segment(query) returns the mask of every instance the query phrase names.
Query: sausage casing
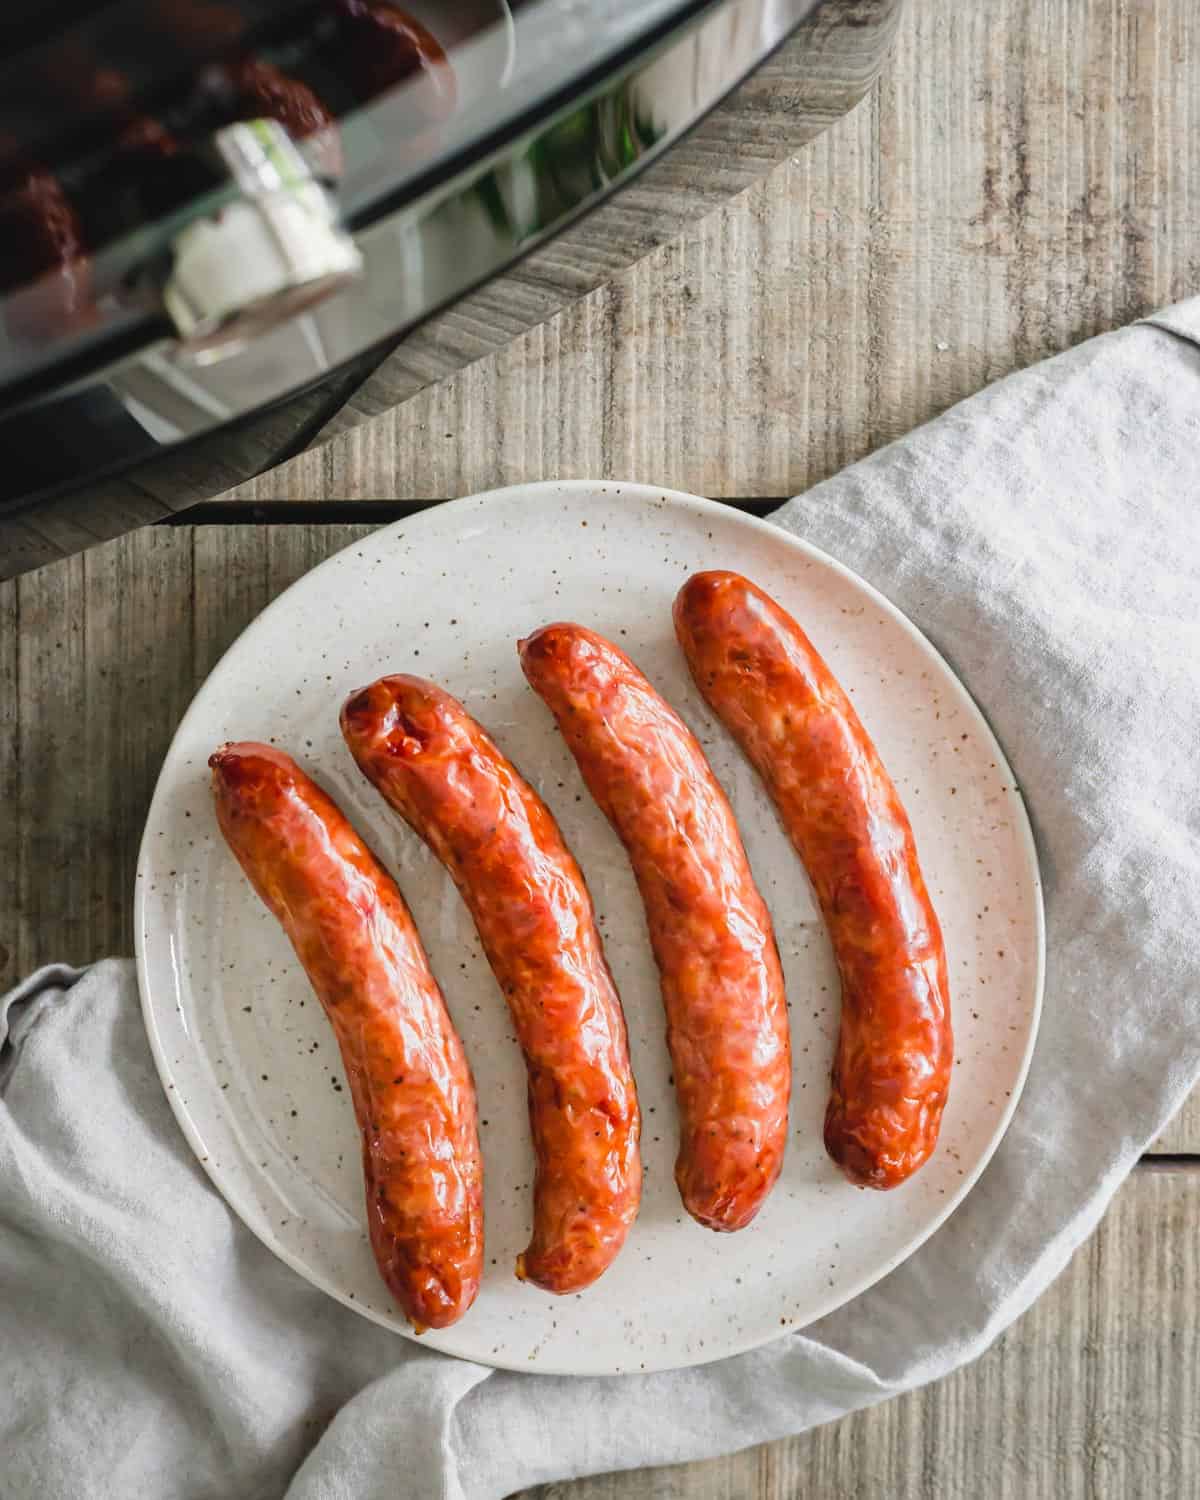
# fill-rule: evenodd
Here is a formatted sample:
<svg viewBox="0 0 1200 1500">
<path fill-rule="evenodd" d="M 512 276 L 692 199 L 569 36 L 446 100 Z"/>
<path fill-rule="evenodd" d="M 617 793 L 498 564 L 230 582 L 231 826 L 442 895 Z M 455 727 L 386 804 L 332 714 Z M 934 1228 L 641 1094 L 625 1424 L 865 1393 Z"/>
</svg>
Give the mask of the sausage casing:
<svg viewBox="0 0 1200 1500">
<path fill-rule="evenodd" d="M 553 1293 L 576 1291 L 596 1280 L 620 1250 L 638 1210 L 641 1189 L 640 1120 L 621 1004 L 607 964 L 584 879 L 547 807 L 458 701 L 428 681 L 402 675 L 387 677 L 352 695 L 342 710 L 342 731 L 359 767 L 446 866 L 472 915 L 489 963 L 506 998 L 527 1065 L 530 1116 L 536 1159 L 533 1238 L 517 1264 L 517 1275 Z"/>
<path fill-rule="evenodd" d="M 218 823 L 251 885 L 284 927 L 334 1030 L 362 1137 L 369 1237 L 381 1276 L 418 1332 L 452 1324 L 470 1307 L 480 1284 L 483 1250 L 482 1178 L 474 1085 L 467 1061 L 405 902 L 396 886 L 330 798 L 288 756 L 268 745 L 245 743 L 224 746 L 210 758 Z"/>
<path fill-rule="evenodd" d="M 624 653 L 605 639 L 576 624 L 547 625 L 519 645 L 524 675 L 552 711 L 592 794 L 626 846 L 644 902 L 653 951 L 659 968 L 680 1118 L 680 1145 L 675 1175 L 685 1207 L 700 1223 L 717 1230 L 739 1230 L 753 1218 L 779 1175 L 786 1143 L 791 1076 L 789 1029 L 783 979 L 770 917 L 755 885 L 730 805 L 690 730 Z"/>
<path fill-rule="evenodd" d="M 921 873 L 911 827 L 898 795 L 848 697 L 797 623 L 762 590 L 733 572 L 703 572 L 690 579 L 677 597 L 674 612 L 677 635 L 698 687 L 757 769 L 811 878 L 831 939 L 842 983 L 842 1014 L 825 1125 L 825 1148 L 853 1183 L 879 1188 L 895 1187 L 920 1167 L 934 1149 L 948 1092 L 953 1050 L 947 965 L 941 931 Z"/>
</svg>

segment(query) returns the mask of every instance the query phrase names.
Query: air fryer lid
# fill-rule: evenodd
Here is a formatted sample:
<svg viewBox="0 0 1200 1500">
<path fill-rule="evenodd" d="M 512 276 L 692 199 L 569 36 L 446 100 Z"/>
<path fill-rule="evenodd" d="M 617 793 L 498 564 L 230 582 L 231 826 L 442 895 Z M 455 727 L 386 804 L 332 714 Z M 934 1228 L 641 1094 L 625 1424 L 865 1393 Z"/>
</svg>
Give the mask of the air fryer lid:
<svg viewBox="0 0 1200 1500">
<path fill-rule="evenodd" d="M 246 191 L 234 164 L 247 158 L 248 140 L 231 145 L 221 134 L 237 123 L 264 119 L 278 128 L 270 153 L 282 159 L 292 143 L 302 155 L 292 169 L 310 175 L 331 197 L 331 220 L 351 213 L 368 222 L 374 205 L 416 171 L 436 163 L 451 144 L 446 127 L 459 116 L 458 71 L 451 56 L 482 45 L 503 62 L 483 73 L 485 85 L 499 91 L 511 49 L 510 20 L 505 0 L 406 0 L 405 9 L 384 0 L 123 0 L 119 3 L 35 5 L 22 0 L 0 17 L 0 385 L 30 375 L 49 360 L 76 355 L 108 334 L 132 335 L 135 326 L 170 310 L 164 295 L 181 224 L 218 214 Z"/>
</svg>

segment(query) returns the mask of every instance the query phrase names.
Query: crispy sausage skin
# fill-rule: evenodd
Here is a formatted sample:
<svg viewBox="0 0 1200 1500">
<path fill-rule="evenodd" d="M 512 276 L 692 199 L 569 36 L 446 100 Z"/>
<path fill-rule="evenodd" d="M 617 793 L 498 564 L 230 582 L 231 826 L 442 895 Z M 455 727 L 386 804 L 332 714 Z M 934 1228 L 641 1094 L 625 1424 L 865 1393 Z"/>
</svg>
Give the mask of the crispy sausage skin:
<svg viewBox="0 0 1200 1500">
<path fill-rule="evenodd" d="M 548 625 L 519 644 L 522 667 L 530 684 L 551 709 L 593 796 L 626 846 L 641 891 L 661 983 L 681 1121 L 676 1178 L 687 1212 L 708 1228 L 732 1232 L 750 1223 L 779 1175 L 786 1143 L 791 1076 L 789 1029 L 783 979 L 770 917 L 754 883 L 733 814 L 694 736 L 626 655 L 605 639 L 576 624 Z"/>
<path fill-rule="evenodd" d="M 474 1085 L 465 1055 L 407 907 L 395 884 L 329 797 L 284 753 L 263 744 L 224 745 L 210 759 L 218 824 L 250 883 L 284 927 L 335 1032 L 362 1136 L 369 1237 L 381 1275 L 417 1332 L 453 1324 L 473 1302 L 480 1282 L 483 1250 L 482 1176 Z"/>
<path fill-rule="evenodd" d="M 909 1178 L 934 1150 L 948 1092 L 953 1052 L 947 967 L 941 931 L 920 870 L 912 830 L 894 787 L 845 692 L 795 621 L 762 590 L 733 572 L 704 572 L 689 579 L 673 608 L 677 635 L 697 685 L 761 775 L 811 879 L 830 934 L 842 982 L 842 1016 L 825 1125 L 825 1148 L 854 1184 L 891 1188 Z"/>
<path fill-rule="evenodd" d="M 536 1161 L 533 1239 L 517 1263 L 517 1275 L 552 1293 L 574 1292 L 592 1283 L 617 1256 L 637 1212 L 641 1194 L 640 1119 L 621 1005 L 603 951 L 587 886 L 547 807 L 458 701 L 433 684 L 411 676 L 389 676 L 352 695 L 342 710 L 342 732 L 360 769 L 433 851 L 450 872 L 475 922 L 486 955 L 508 1003 L 528 1070 L 529 1106 Z"/>
</svg>

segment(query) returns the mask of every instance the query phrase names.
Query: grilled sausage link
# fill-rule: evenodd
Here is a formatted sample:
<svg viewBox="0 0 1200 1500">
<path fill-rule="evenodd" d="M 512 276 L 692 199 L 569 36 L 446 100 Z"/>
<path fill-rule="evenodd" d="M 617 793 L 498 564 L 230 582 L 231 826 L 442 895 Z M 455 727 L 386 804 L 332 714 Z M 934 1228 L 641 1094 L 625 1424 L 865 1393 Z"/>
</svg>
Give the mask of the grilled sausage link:
<svg viewBox="0 0 1200 1500">
<path fill-rule="evenodd" d="M 922 877 L 911 827 L 893 785 L 845 692 L 796 622 L 760 589 L 735 573 L 706 571 L 688 580 L 675 602 L 676 633 L 699 689 L 741 746 L 763 779 L 812 881 L 831 937 L 842 983 L 842 1015 L 825 1126 L 826 1149 L 853 1183 L 878 1188 L 895 1187 L 919 1168 L 934 1150 L 948 1092 L 953 1051 L 947 966 L 941 931 Z"/>
<path fill-rule="evenodd" d="M 469 1067 L 406 904 L 396 886 L 330 798 L 287 756 L 266 744 L 228 744 L 212 755 L 213 790 L 220 829 L 254 889 L 283 926 L 334 1029 L 362 1138 L 369 1237 L 381 1275 L 417 1332 L 451 1325 L 469 1308 L 479 1288 L 483 1256 L 482 1183 L 474 1087 Z"/>
<path fill-rule="evenodd" d="M 635 1217 L 641 1193 L 640 1120 L 621 1004 L 605 958 L 585 881 L 546 806 L 457 700 L 428 681 L 391 675 L 352 695 L 342 710 L 342 731 L 359 767 L 449 870 L 474 920 L 486 955 L 509 1006 L 528 1070 L 529 1108 L 536 1159 L 533 1236 L 517 1265 L 517 1275 L 555 1294 L 579 1290 L 594 1281 L 616 1257 Z"/>
<path fill-rule="evenodd" d="M 551 709 L 593 796 L 626 846 L 643 899 L 667 1016 L 667 1033 L 681 1118 L 676 1178 L 685 1207 L 699 1222 L 715 1230 L 739 1230 L 753 1218 L 779 1175 L 786 1143 L 791 1076 L 789 1031 L 783 979 L 770 918 L 753 880 L 732 811 L 692 733 L 623 652 L 597 634 L 576 625 L 554 623 L 519 644 L 525 677 Z"/>
</svg>

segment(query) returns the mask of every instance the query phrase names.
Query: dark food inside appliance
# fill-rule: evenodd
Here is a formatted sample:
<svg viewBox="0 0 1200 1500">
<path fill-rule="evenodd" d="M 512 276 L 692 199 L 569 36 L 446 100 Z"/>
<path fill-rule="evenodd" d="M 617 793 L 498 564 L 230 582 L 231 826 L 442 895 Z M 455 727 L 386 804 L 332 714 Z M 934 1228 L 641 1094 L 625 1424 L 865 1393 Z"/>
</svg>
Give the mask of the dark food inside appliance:
<svg viewBox="0 0 1200 1500">
<path fill-rule="evenodd" d="M 73 322 L 86 316 L 91 298 L 91 276 L 79 218 L 57 177 L 40 164 L 23 159 L 13 150 L 0 168 L 0 251 L 2 258 L 0 289 L 36 282 L 29 295 L 9 311 L 9 330 L 19 337 L 30 338 L 67 331 Z"/>
<path fill-rule="evenodd" d="M 215 89 L 226 96 L 230 121 L 252 118 L 270 118 L 282 125 L 297 143 L 314 137 L 318 143 L 317 162 L 323 175 L 336 178 L 342 171 L 341 143 L 333 115 L 311 88 L 298 77 L 287 75 L 271 63 L 256 57 L 241 57 L 212 72 Z"/>
<path fill-rule="evenodd" d="M 216 129 L 242 119 L 271 117 L 302 143 L 317 174 L 336 180 L 345 165 L 339 118 L 400 84 L 414 85 L 404 95 L 415 135 L 449 117 L 456 103 L 455 76 L 444 48 L 425 27 L 390 0 L 328 0 L 293 7 L 281 21 L 277 5 L 265 25 L 251 2 L 238 7 L 197 0 L 146 6 L 143 52 L 172 47 L 186 67 L 167 87 L 158 71 L 152 88 L 142 93 L 135 80 L 147 61 L 128 35 L 95 34 L 55 51 L 40 73 L 36 49 L 18 85 L 13 52 L 0 64 L 0 96 L 12 77 L 7 108 L 0 104 L 0 297 L 3 301 L 3 334 L 23 344 L 36 344 L 86 329 L 102 296 L 129 290 L 99 283 L 92 257 L 118 236 L 177 209 L 217 183 L 203 147 Z M 5 126 L 19 122 L 28 144 Z M 102 51 L 107 39 L 117 63 Z"/>
<path fill-rule="evenodd" d="M 393 87 L 398 80 L 421 74 L 420 105 L 430 120 L 445 119 L 453 109 L 456 101 L 455 78 L 443 48 L 427 29 L 396 6 L 371 0 L 338 0 L 341 23 L 338 40 L 340 58 L 360 105 Z"/>
</svg>

